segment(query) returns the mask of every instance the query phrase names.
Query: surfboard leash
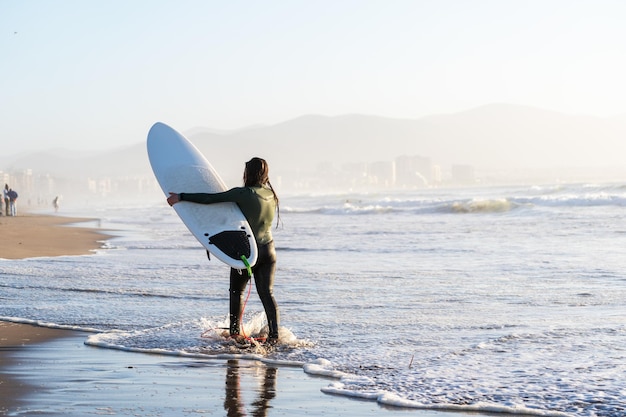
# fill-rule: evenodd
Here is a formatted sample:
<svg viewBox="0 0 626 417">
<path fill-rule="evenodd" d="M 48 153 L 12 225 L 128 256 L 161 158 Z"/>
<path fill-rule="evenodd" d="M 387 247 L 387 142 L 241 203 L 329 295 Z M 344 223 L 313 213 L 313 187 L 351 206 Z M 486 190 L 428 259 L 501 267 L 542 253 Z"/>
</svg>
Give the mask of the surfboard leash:
<svg viewBox="0 0 626 417">
<path fill-rule="evenodd" d="M 248 291 L 241 310 L 240 317 L 243 319 L 244 314 L 247 303 L 251 294 L 252 283 L 252 279 L 250 279 L 248 285 Z M 241 255 L 241 258 L 246 268 L 249 277 L 252 278 L 253 275 L 251 266 L 245 255 Z M 240 329 L 243 337 L 248 340 L 257 342 L 265 338 L 254 338 L 246 335 L 243 323 L 244 322 L 240 323 L 241 328 Z M 201 337 L 203 337 L 209 331 L 202 333 Z"/>
<path fill-rule="evenodd" d="M 253 278 L 252 268 L 245 255 L 241 255 L 241 259 L 246 267 L 247 272 L 250 279 L 248 285 L 248 292 L 245 300 L 242 307 L 240 316 L 243 320 L 245 309 L 251 293 L 252 283 L 252 276 Z M 257 343 L 266 339 L 264 338 L 256 338 L 246 335 L 244 328 L 243 322 L 240 323 L 242 336 L 247 340 Z"/>
<path fill-rule="evenodd" d="M 252 271 L 251 266 L 245 255 L 241 255 L 241 258 L 246 268 L 249 277 L 252 277 Z"/>
<path fill-rule="evenodd" d="M 243 320 L 244 312 L 251 293 L 252 281 L 252 271 L 251 266 L 247 259 L 245 255 L 241 255 L 241 258 L 245 266 L 248 273 L 249 278 L 248 288 L 248 292 L 242 307 L 240 315 L 241 321 L 240 325 L 242 334 L 245 339 L 250 339 L 246 334 L 244 329 Z"/>
</svg>

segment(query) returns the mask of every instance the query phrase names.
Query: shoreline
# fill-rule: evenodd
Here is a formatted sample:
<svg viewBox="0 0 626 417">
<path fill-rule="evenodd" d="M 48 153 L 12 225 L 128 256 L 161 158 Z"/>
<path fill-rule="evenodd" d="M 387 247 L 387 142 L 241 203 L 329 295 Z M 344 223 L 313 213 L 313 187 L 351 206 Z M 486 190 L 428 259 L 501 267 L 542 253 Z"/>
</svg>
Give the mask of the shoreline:
<svg viewBox="0 0 626 417">
<path fill-rule="evenodd" d="M 407 414 L 420 417 L 456 417 L 481 414 L 384 406 L 375 401 L 325 394 L 320 390 L 336 380 L 307 374 L 299 367 L 280 366 L 242 358 L 195 358 L 121 351 L 85 345 L 87 333 L 75 330 L 56 329 L 9 321 L 0 322 L 0 415 L 19 415 L 40 414 L 66 416 L 82 416 L 90 414 L 125 415 L 225 415 L 233 416 L 256 415 L 268 417 L 305 415 L 359 417 Z M 109 237 L 93 228 L 67 225 L 74 223 L 87 223 L 90 219 L 28 214 L 13 218 L 0 217 L 0 231 L 11 231 L 13 239 L 0 239 L 0 257 L 9 262 L 14 259 L 51 256 L 86 255 L 101 247 L 101 242 Z"/>
<path fill-rule="evenodd" d="M 93 227 L 73 226 L 93 220 L 88 218 L 67 217 L 49 214 L 36 214 L 27 212 L 16 216 L 0 215 L 0 260 L 14 260 L 38 257 L 84 255 L 93 254 L 109 236 Z M 32 390 L 31 386 L 4 371 L 15 363 L 13 357 L 15 353 L 56 339 L 72 336 L 74 332 L 67 330 L 54 329 L 32 325 L 0 321 L 0 390 L 4 393 L 0 397 L 0 414 L 4 414 L 9 410 L 18 406 Z"/>
<path fill-rule="evenodd" d="M 69 417 L 97 414 L 130 416 L 145 415 L 207 416 L 222 415 L 237 417 L 252 415 L 268 417 L 289 416 L 395 417 L 408 414 L 417 417 L 455 417 L 493 415 L 484 413 L 416 409 L 385 406 L 373 401 L 326 394 L 320 388 L 330 385 L 334 379 L 308 375 L 299 367 L 281 366 L 243 358 L 192 358 L 132 352 L 89 346 L 84 343 L 88 333 L 71 330 L 52 329 L 29 324 L 0 321 L 0 415 L 21 415 L 42 414 Z"/>
</svg>

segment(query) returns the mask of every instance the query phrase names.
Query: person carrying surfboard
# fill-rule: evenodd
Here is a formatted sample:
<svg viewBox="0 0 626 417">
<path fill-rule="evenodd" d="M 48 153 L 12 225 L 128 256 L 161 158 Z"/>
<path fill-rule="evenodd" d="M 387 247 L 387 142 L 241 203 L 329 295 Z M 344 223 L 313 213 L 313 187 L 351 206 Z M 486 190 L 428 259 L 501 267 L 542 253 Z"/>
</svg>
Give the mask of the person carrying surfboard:
<svg viewBox="0 0 626 417">
<path fill-rule="evenodd" d="M 273 294 L 273 285 L 276 266 L 276 253 L 271 230 L 275 214 L 279 217 L 279 199 L 269 180 L 269 166 L 264 159 L 256 157 L 246 162 L 243 177 L 244 187 L 236 187 L 226 191 L 217 193 L 178 193 L 170 192 L 166 202 L 171 206 L 181 201 L 186 201 L 201 204 L 211 204 L 223 202 L 235 202 L 239 207 L 246 218 L 254 234 L 258 249 L 258 259 L 252 270 L 255 280 L 256 288 L 264 308 L 267 318 L 269 331 L 266 343 L 273 345 L 278 342 L 279 316 L 279 310 Z M 241 328 L 243 294 L 250 277 L 245 271 L 231 268 L 230 275 L 230 336 L 236 339 L 243 339 Z"/>
</svg>

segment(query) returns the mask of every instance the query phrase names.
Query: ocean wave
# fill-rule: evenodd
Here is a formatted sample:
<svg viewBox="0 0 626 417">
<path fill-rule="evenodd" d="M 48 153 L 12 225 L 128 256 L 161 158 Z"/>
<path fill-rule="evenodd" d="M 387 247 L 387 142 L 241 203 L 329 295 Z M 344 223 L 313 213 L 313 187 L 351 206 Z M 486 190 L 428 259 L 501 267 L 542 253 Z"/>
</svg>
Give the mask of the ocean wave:
<svg viewBox="0 0 626 417">
<path fill-rule="evenodd" d="M 308 374 L 330 378 L 338 379 L 320 390 L 327 394 L 336 395 L 363 400 L 375 401 L 381 405 L 398 408 L 463 412 L 480 412 L 549 417 L 573 417 L 573 414 L 536 407 L 531 407 L 520 404 L 503 404 L 486 400 L 464 404 L 449 402 L 429 402 L 412 400 L 393 392 L 379 388 L 375 380 L 366 376 L 358 375 L 335 369 L 333 363 L 323 358 L 304 364 L 303 370 Z"/>
<path fill-rule="evenodd" d="M 355 214 L 385 214 L 397 211 L 399 208 L 388 205 L 378 205 L 374 204 L 370 205 L 362 206 L 351 204 L 344 204 L 346 205 L 336 207 L 330 206 L 303 208 L 286 207 L 281 209 L 282 211 L 293 214 L 323 214 L 332 215 Z"/>
<path fill-rule="evenodd" d="M 345 205 L 341 207 L 332 207 L 328 206 L 322 207 L 300 208 L 301 209 L 288 208 L 284 211 L 291 214 L 308 214 L 333 215 L 378 215 L 401 214 L 427 214 L 450 213 L 493 213 L 509 211 L 519 207 L 525 206 L 525 204 L 513 202 L 507 199 L 494 199 L 488 200 L 476 198 L 477 199 L 438 201 L 396 201 L 387 203 L 386 205 L 374 204 L 360 206 L 350 205 Z"/>
<path fill-rule="evenodd" d="M 377 215 L 404 214 L 421 215 L 448 213 L 460 214 L 471 213 L 505 213 L 520 209 L 547 208 L 565 209 L 570 208 L 607 206 L 608 207 L 626 207 L 626 185 L 582 186 L 563 186 L 559 185 L 516 189 L 508 188 L 503 189 L 489 188 L 458 190 L 442 190 L 406 195 L 400 192 L 390 192 L 388 196 L 377 196 L 365 195 L 348 199 L 333 198 L 329 196 L 322 198 L 294 200 L 280 209 L 289 214 L 316 214 L 333 216 L 350 215 Z"/>
<path fill-rule="evenodd" d="M 461 201 L 455 201 L 444 207 L 454 213 L 498 213 L 507 212 L 523 206 L 522 204 L 513 202 L 508 199 L 471 199 L 473 200 Z"/>
<path fill-rule="evenodd" d="M 282 252 L 296 252 L 301 254 L 308 253 L 316 253 L 327 252 L 331 253 L 344 252 L 351 252 L 360 253 L 364 250 L 362 248 L 348 247 L 344 247 L 339 249 L 335 247 L 296 247 L 284 246 L 280 246 L 276 248 Z"/>
<path fill-rule="evenodd" d="M 48 286 L 27 285 L 5 284 L 0 284 L 0 288 L 6 288 L 16 290 L 33 290 L 50 291 L 60 293 L 82 293 L 98 295 L 111 295 L 127 297 L 172 299 L 193 300 L 202 300 L 206 297 L 201 294 L 197 295 L 188 293 L 176 294 L 166 290 L 160 293 L 153 290 L 119 288 L 113 289 L 78 287 Z"/>
<path fill-rule="evenodd" d="M 53 329 L 64 330 L 78 331 L 88 333 L 100 333 L 104 331 L 103 329 L 90 327 L 86 326 L 72 325 L 64 325 L 46 321 L 6 316 L 7 317 L 0 316 L 0 321 L 2 321 L 19 324 L 25 324 Z"/>
<path fill-rule="evenodd" d="M 618 195 L 606 193 L 592 193 L 583 195 L 577 194 L 543 195 L 544 196 L 523 197 L 517 198 L 517 201 L 538 206 L 551 207 L 586 207 L 609 206 L 623 207 L 626 206 L 626 195 Z"/>
</svg>

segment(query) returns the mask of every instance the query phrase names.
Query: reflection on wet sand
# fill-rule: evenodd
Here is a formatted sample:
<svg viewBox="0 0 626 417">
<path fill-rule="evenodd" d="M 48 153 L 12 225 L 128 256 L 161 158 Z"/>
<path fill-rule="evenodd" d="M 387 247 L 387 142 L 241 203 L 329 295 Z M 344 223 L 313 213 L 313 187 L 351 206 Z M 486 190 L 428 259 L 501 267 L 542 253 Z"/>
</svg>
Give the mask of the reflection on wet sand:
<svg viewBox="0 0 626 417">
<path fill-rule="evenodd" d="M 239 360 L 233 359 L 228 361 L 226 374 L 224 407 L 227 412 L 227 417 L 240 417 L 248 415 L 244 401 L 241 395 L 240 380 L 242 369 L 239 365 Z M 258 398 L 250 404 L 253 408 L 251 414 L 256 417 L 263 417 L 267 416 L 267 410 L 271 407 L 269 403 L 276 395 L 276 382 L 278 369 L 274 367 L 266 366 L 262 369 L 264 373 L 262 385 L 258 391 Z"/>
</svg>

